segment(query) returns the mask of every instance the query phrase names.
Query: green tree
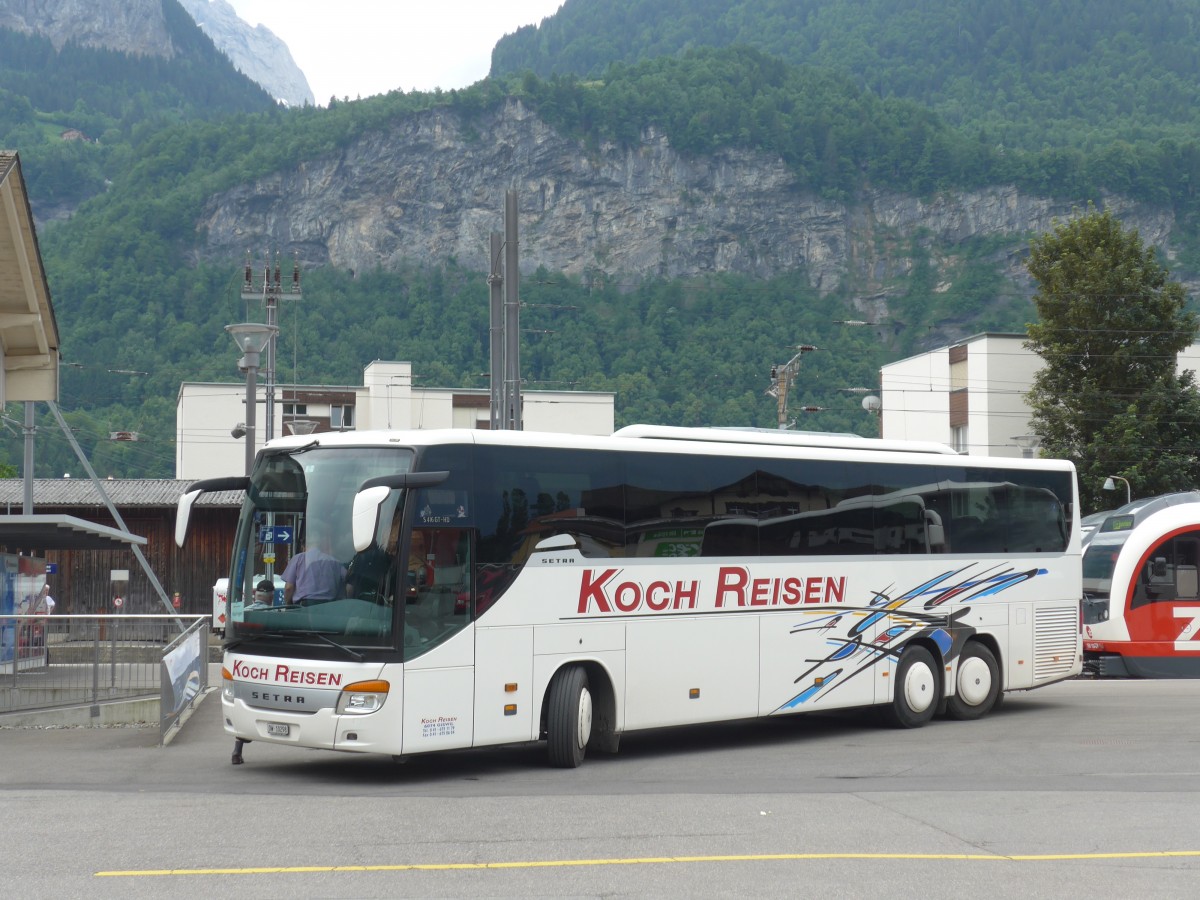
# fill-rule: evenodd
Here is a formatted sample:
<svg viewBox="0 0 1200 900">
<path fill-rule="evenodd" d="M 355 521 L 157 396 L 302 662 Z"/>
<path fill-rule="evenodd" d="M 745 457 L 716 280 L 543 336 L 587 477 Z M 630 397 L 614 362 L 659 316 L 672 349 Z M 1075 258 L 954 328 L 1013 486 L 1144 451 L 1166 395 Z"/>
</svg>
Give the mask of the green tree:
<svg viewBox="0 0 1200 900">
<path fill-rule="evenodd" d="M 1086 511 L 1113 504 L 1101 487 L 1107 475 L 1127 477 L 1135 494 L 1142 497 L 1200 486 L 1200 400 L 1191 371 L 1177 374 L 1177 355 L 1194 341 L 1198 318 L 1186 310 L 1183 286 L 1170 280 L 1153 247 L 1145 246 L 1136 229 L 1127 230 L 1108 212 L 1090 211 L 1033 240 L 1027 268 L 1037 284 L 1034 299 L 1040 322 L 1029 326 L 1029 346 L 1045 361 L 1028 394 L 1034 431 L 1041 436 L 1044 454 L 1071 459 L 1078 468 L 1082 502 Z"/>
</svg>

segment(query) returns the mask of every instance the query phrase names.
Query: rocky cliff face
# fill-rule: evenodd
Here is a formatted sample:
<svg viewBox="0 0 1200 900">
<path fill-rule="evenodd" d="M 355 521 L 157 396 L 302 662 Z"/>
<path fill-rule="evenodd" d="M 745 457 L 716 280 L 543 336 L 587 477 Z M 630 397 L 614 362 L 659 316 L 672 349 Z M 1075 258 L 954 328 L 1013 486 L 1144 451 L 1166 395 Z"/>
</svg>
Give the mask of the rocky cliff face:
<svg viewBox="0 0 1200 900">
<path fill-rule="evenodd" d="M 183 6 L 201 28 L 242 73 L 259 84 L 275 98 L 292 106 L 314 105 L 315 101 L 305 75 L 296 64 L 286 44 L 262 24 L 252 27 L 237 16 L 236 11 L 224 0 L 179 0 Z"/>
<path fill-rule="evenodd" d="M 1010 186 L 924 199 L 878 190 L 849 203 L 829 202 L 803 190 L 780 159 L 746 150 L 693 159 L 676 153 L 662 134 L 648 131 L 634 150 L 605 145 L 595 152 L 559 134 L 514 100 L 494 115 L 465 124 L 453 113 L 440 109 L 406 119 L 389 131 L 370 134 L 335 156 L 314 160 L 212 198 L 200 225 L 206 235 L 203 253 L 214 260 L 240 260 L 248 250 L 296 252 L 306 267 L 330 264 L 359 271 L 406 261 L 439 262 L 449 257 L 486 272 L 489 232 L 503 230 L 504 192 L 519 190 L 521 270 L 528 273 L 540 266 L 582 277 L 682 277 L 725 271 L 768 277 L 801 268 L 822 292 L 851 285 L 867 313 L 885 308 L 889 293 L 913 266 L 912 241 L 924 247 L 944 278 L 953 278 L 955 258 L 969 238 L 1000 236 L 995 265 L 1020 282 L 1027 239 L 1073 213 L 1073 204 L 1027 195 Z M 1149 243 L 1166 245 L 1174 222 L 1170 211 L 1111 199 L 1110 208 Z"/>
<path fill-rule="evenodd" d="M 162 0 L 123 0 L 119 2 L 98 2 L 94 0 L 0 0 L 0 27 L 20 32 L 46 35 L 57 50 L 72 39 L 79 44 L 150 56 L 171 57 L 174 52 L 162 12 Z"/>
</svg>

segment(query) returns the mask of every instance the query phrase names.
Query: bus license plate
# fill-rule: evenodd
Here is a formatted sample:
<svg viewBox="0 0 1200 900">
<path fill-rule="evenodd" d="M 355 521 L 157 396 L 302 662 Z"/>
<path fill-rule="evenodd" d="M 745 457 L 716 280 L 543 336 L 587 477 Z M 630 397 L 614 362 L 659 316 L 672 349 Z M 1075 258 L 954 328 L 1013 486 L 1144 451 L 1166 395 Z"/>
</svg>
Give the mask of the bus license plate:
<svg viewBox="0 0 1200 900">
<path fill-rule="evenodd" d="M 290 731 L 290 725 L 281 723 L 267 723 L 267 734 L 270 736 L 280 736 L 285 737 L 289 735 Z"/>
</svg>

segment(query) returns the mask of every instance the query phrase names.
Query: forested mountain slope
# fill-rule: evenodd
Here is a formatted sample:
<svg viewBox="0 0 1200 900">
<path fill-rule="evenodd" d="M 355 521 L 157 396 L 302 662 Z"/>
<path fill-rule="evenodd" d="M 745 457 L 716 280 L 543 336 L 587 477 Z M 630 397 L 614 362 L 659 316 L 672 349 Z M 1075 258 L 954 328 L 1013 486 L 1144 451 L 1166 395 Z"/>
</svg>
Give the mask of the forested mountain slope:
<svg viewBox="0 0 1200 900">
<path fill-rule="evenodd" d="M 1200 0 L 1140 4 L 1111 0 L 677 0 L 567 0 L 555 15 L 503 38 L 493 50 L 492 75 L 531 70 L 545 78 L 557 73 L 599 78 L 612 62 L 630 64 L 699 47 L 752 46 L 782 60 L 844 74 L 878 95 L 912 99 L 938 113 L 944 122 L 991 144 L 1038 150 L 1045 146 L 1094 148 L 1115 140 L 1191 139 L 1200 124 L 1200 105 L 1195 103 L 1195 86 L 1200 80 Z"/>
<path fill-rule="evenodd" d="M 11 0 L 0 0 L 0 146 L 21 151 L 26 179 L 40 217 L 68 212 L 84 199 L 101 191 L 114 172 L 130 162 L 129 151 L 162 129 L 187 121 L 271 109 L 275 103 L 261 87 L 237 71 L 176 0 L 137 0 L 136 4 L 107 0 L 67 0 L 43 6 Z"/>
<path fill-rule="evenodd" d="M 305 270 L 304 302 L 284 312 L 279 380 L 353 384 L 371 358 L 411 359 L 422 384 L 482 386 L 487 357 L 486 233 L 502 228 L 503 192 L 511 186 L 521 191 L 523 299 L 530 304 L 521 362 L 528 384 L 616 391 L 619 422 L 774 425 L 775 403 L 763 393 L 770 365 L 787 360 L 801 342 L 822 348 L 802 378 L 795 404 L 821 410 L 800 415 L 811 429 L 869 431 L 875 425 L 845 388 L 870 386 L 883 359 L 983 329 L 1020 328 L 1031 316 L 1020 261 L 1026 239 L 1089 198 L 1111 204 L 1154 241 L 1186 257 L 1191 196 L 1162 182 L 1167 166 L 1200 166 L 1194 147 L 1140 157 L 1123 169 L 1101 164 L 1108 156 L 1005 153 L 967 141 L 908 101 L 878 99 L 840 78 L 785 66 L 744 48 L 641 63 L 600 84 L 529 76 L 439 95 L 396 94 L 324 109 L 283 110 L 178 126 L 148 137 L 113 176 L 111 188 L 42 236 L 63 339 L 63 401 L 104 474 L 170 474 L 175 395 L 182 380 L 237 380 L 224 324 L 262 316 L 239 299 L 238 281 L 245 251 L 296 254 Z M 106 443 L 109 430 L 137 430 L 153 439 L 139 444 Z M 1106 180 L 1115 173 L 1127 188 L 1134 178 L 1144 197 L 1114 193 Z M 45 466 L 73 468 L 69 456 L 50 449 Z M 854 328 L 837 322 L 879 319 L 878 328 Z"/>
<path fill-rule="evenodd" d="M 227 115 L 144 84 L 145 117 L 112 118 L 100 144 L 73 142 L 90 168 L 50 153 L 21 158 L 49 188 L 31 191 L 62 337 L 62 405 L 101 475 L 171 475 L 175 400 L 181 381 L 239 380 L 225 324 L 263 317 L 237 290 L 246 252 L 298 257 L 304 270 L 304 301 L 283 312 L 279 381 L 355 384 L 372 358 L 412 360 L 420 384 L 483 386 L 487 362 L 486 234 L 501 229 L 504 190 L 520 191 L 524 319 L 522 365 L 526 384 L 616 391 L 618 422 L 774 426 L 777 408 L 764 393 L 771 365 L 787 361 L 800 343 L 817 345 L 799 381 L 792 414 L 810 429 L 871 431 L 875 425 L 848 388 L 871 387 L 883 360 L 985 329 L 1019 329 L 1032 316 L 1021 261 L 1029 237 L 1088 201 L 1106 205 L 1170 254 L 1182 278 L 1194 271 L 1200 151 L 1192 140 L 1024 151 L 965 134 L 913 100 L 879 96 L 847 75 L 786 63 L 748 47 L 702 48 L 610 69 L 602 79 L 516 75 L 445 93 L 399 94 L 291 111 L 270 104 Z M 46 206 L 83 195 L 58 186 L 82 170 L 103 187 L 63 221 L 48 220 Z M 50 428 L 39 450 L 39 475 L 78 471 L 68 446 Z M 31 106 L 12 134 L 58 148 L 56 121 Z M 147 441 L 111 444 L 107 434 L 140 431 Z M 3 445 L 9 460 L 20 459 L 19 437 Z M 850 320 L 880 322 L 868 328 L 839 324 Z"/>
</svg>

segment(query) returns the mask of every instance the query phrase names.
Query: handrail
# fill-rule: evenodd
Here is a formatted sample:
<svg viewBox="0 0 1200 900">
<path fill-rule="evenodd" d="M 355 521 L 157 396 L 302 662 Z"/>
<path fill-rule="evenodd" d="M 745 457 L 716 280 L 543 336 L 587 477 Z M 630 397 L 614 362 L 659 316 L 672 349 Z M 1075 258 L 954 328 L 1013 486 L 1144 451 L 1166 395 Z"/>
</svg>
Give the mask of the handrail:
<svg viewBox="0 0 1200 900">
<path fill-rule="evenodd" d="M 205 614 L 0 614 L 0 713 L 31 712 L 70 707 L 91 706 L 91 718 L 99 717 L 101 702 L 161 696 L 163 686 L 161 672 L 163 657 L 185 636 L 200 632 L 200 642 L 207 660 L 205 630 L 211 619 Z M 179 621 L 190 622 L 181 635 L 177 628 Z"/>
</svg>

